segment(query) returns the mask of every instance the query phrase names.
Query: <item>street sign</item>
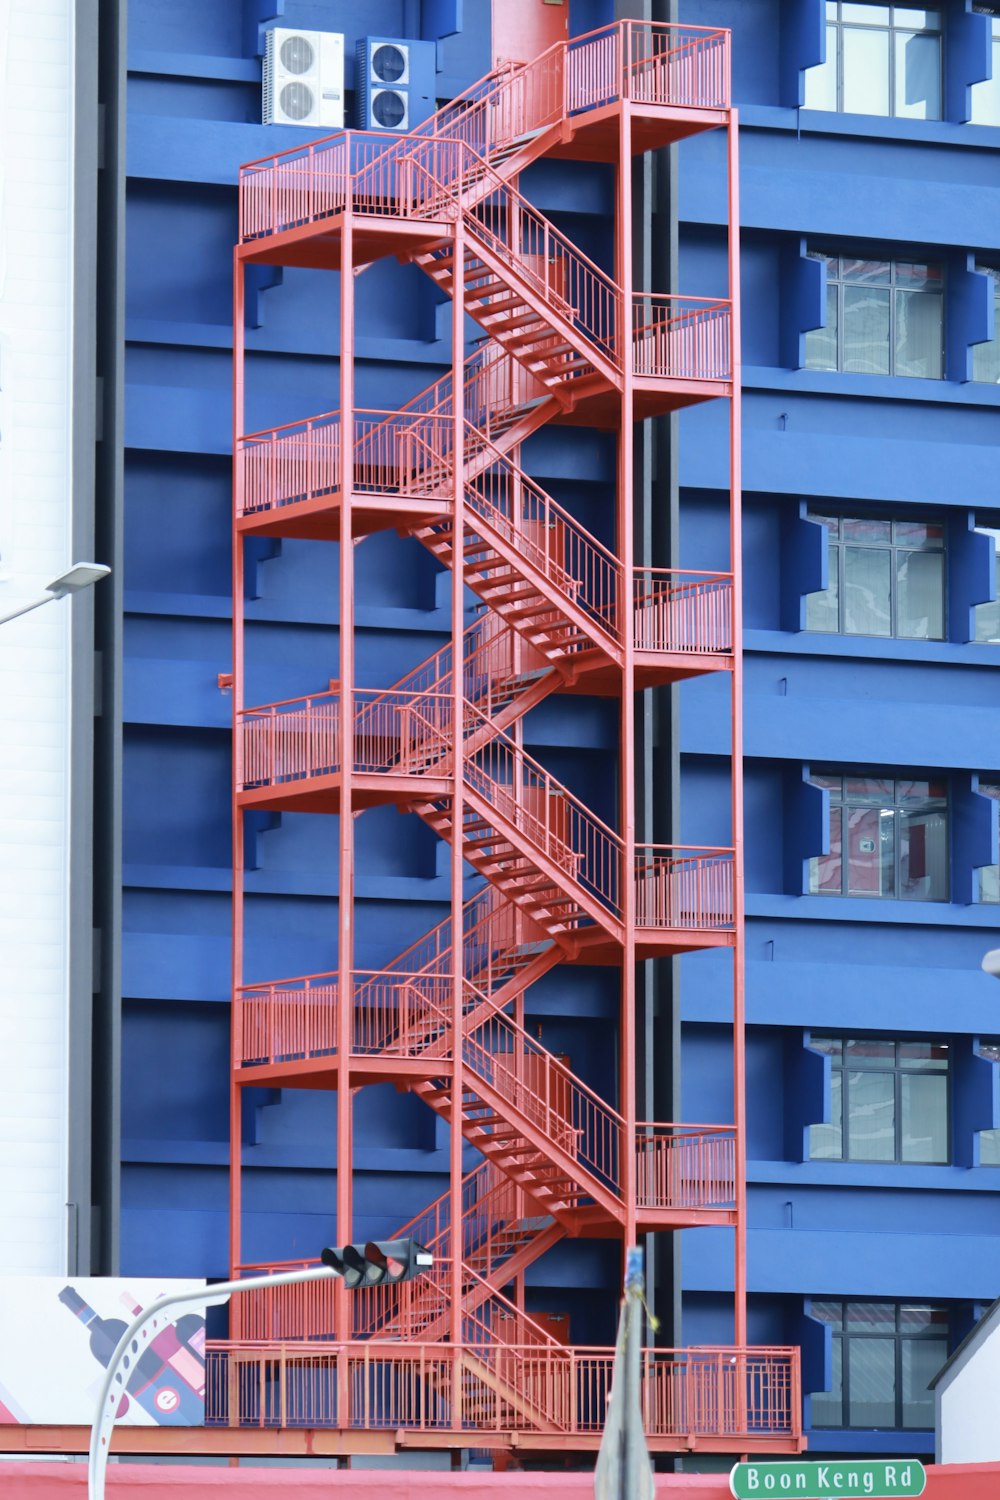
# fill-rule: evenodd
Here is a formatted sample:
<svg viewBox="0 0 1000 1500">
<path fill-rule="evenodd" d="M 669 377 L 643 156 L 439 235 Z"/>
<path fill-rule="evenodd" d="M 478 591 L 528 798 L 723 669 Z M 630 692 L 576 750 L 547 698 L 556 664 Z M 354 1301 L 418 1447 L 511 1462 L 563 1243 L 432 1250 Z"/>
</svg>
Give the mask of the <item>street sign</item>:
<svg viewBox="0 0 1000 1500">
<path fill-rule="evenodd" d="M 730 1472 L 730 1489 L 736 1500 L 763 1500 L 767 1497 L 798 1496 L 803 1500 L 851 1500 L 855 1497 L 870 1497 L 874 1500 L 891 1500 L 895 1497 L 921 1496 L 925 1486 L 925 1473 L 922 1463 L 913 1459 L 863 1461 L 850 1460 L 737 1463 Z"/>
</svg>

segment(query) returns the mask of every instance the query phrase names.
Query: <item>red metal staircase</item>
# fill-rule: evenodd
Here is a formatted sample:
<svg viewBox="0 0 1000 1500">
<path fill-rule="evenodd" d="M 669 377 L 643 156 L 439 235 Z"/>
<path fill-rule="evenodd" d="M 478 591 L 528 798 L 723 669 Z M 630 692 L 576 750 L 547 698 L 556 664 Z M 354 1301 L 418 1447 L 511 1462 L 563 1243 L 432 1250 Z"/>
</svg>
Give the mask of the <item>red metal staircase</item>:
<svg viewBox="0 0 1000 1500">
<path fill-rule="evenodd" d="M 734 135 L 728 93 L 728 32 L 626 21 L 553 48 L 530 64 L 501 68 L 405 138 L 345 134 L 247 166 L 241 174 L 236 349 L 234 660 L 234 817 L 254 808 L 340 814 L 340 960 L 336 971 L 247 984 L 242 981 L 242 835 L 234 856 L 233 1139 L 233 1270 L 256 1273 L 239 1255 L 240 1095 L 244 1086 L 337 1088 L 339 1121 L 350 1126 L 350 1091 L 379 1080 L 410 1090 L 451 1127 L 451 1187 L 401 1230 L 432 1249 L 434 1270 L 403 1287 L 366 1289 L 348 1302 L 326 1282 L 234 1299 L 230 1341 L 210 1353 L 209 1420 L 275 1422 L 269 1388 L 280 1391 L 278 1425 L 319 1419 L 344 1430 L 381 1428 L 454 1442 L 519 1440 L 538 1447 L 586 1446 L 600 1431 L 612 1352 L 564 1348 L 525 1312 L 523 1274 L 563 1237 L 597 1234 L 631 1241 L 638 1231 L 720 1224 L 744 1234 L 740 1084 L 733 1125 L 649 1124 L 636 1118 L 629 1031 L 637 959 L 730 946 L 741 974 L 739 850 L 644 845 L 633 833 L 626 725 L 635 691 L 710 671 L 739 672 L 735 574 L 662 571 L 634 563 L 628 487 L 633 421 L 722 395 L 735 402 L 732 302 L 632 291 L 591 261 L 517 190 L 519 172 L 546 153 L 620 165 L 634 154 L 719 125 Z M 343 373 L 351 370 L 354 271 L 387 254 L 417 264 L 455 304 L 454 350 L 467 313 L 483 332 L 483 345 L 397 411 L 359 410 L 348 378 L 342 410 L 256 433 L 242 433 L 242 271 L 257 261 L 341 271 Z M 341 541 L 341 677 L 316 695 L 250 708 L 243 703 L 242 541 L 255 535 Z M 796 1351 L 748 1349 L 741 1341 L 724 1367 L 718 1350 L 648 1352 L 643 1398 L 653 1446 L 757 1447 L 780 1452 L 800 1445 Z M 376 971 L 352 966 L 353 815 L 382 802 L 416 815 L 452 848 L 452 914 Z M 355 542 L 388 527 L 422 544 L 453 576 L 453 639 L 391 686 L 360 687 L 354 678 L 351 558 Z M 621 973 L 622 1080 L 617 1104 L 609 1103 L 524 1028 L 525 993 L 556 964 L 609 964 Z M 620 831 L 608 825 L 524 749 L 525 715 L 553 693 L 594 693 L 622 704 Z M 599 426 L 620 432 L 615 547 L 603 544 L 520 467 L 520 444 L 548 421 Z M 338 1211 L 350 1219 L 350 1128 L 338 1154 Z M 485 609 L 462 634 L 458 626 L 465 587 Z M 619 211 L 618 266 L 629 265 L 628 221 Z M 460 1142 L 477 1150 L 481 1163 L 462 1177 Z M 742 1066 L 741 976 L 733 1052 Z M 484 882 L 463 904 L 461 869 Z M 746 1311 L 737 1279 L 737 1332 L 742 1341 Z"/>
</svg>

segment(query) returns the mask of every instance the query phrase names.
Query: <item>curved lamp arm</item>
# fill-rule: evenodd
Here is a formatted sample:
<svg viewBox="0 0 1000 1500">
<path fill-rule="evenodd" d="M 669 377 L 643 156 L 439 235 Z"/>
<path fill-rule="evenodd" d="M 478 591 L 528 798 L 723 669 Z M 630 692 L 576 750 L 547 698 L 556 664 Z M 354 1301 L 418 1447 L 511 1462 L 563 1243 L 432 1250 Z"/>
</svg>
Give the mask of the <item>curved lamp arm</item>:
<svg viewBox="0 0 1000 1500">
<path fill-rule="evenodd" d="M 128 1381 L 122 1371 L 131 1364 L 130 1354 L 139 1352 L 148 1324 L 156 1330 L 161 1324 L 168 1326 L 174 1322 L 174 1313 L 181 1308 L 197 1308 L 222 1305 L 234 1294 L 257 1289 L 335 1278 L 338 1274 L 332 1267 L 324 1265 L 274 1275 L 249 1278 L 168 1294 L 156 1300 L 138 1315 L 122 1336 L 108 1365 L 102 1384 L 91 1434 L 88 1465 L 88 1500 L 104 1500 L 106 1470 L 112 1434 L 119 1405 Z M 161 1317 L 168 1309 L 173 1310 L 170 1316 Z"/>
</svg>

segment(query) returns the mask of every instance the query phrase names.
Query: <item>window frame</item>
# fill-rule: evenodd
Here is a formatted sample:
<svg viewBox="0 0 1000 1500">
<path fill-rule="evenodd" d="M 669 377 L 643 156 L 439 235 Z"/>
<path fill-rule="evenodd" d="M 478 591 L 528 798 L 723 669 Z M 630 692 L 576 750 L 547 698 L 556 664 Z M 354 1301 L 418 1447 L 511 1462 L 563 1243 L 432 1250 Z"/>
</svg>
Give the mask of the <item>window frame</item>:
<svg viewBox="0 0 1000 1500">
<path fill-rule="evenodd" d="M 914 9 L 889 3 L 881 7 L 889 10 L 889 22 L 875 19 L 867 21 L 854 17 L 843 18 L 843 0 L 827 0 L 824 23 L 827 39 L 827 55 L 829 61 L 830 32 L 834 32 L 835 58 L 835 108 L 830 110 L 809 100 L 809 69 L 806 78 L 806 107 L 826 113 L 856 114 L 860 117 L 941 121 L 944 117 L 945 65 L 944 58 L 945 42 L 944 0 L 938 5 L 915 8 L 938 11 L 939 20 L 936 26 L 916 28 L 911 24 L 896 24 L 896 10 Z M 846 31 L 885 34 L 888 40 L 887 73 L 887 109 L 885 114 L 848 110 L 844 106 L 845 82 L 845 55 L 844 37 Z M 937 38 L 938 114 L 918 115 L 897 113 L 897 36 L 928 36 Z M 836 14 L 831 16 L 831 2 Z"/>
<path fill-rule="evenodd" d="M 934 1430 L 933 1409 L 928 1424 L 921 1426 L 907 1425 L 905 1421 L 903 1349 L 905 1343 L 937 1341 L 944 1343 L 944 1359 L 951 1345 L 951 1306 L 946 1303 L 916 1299 L 901 1301 L 875 1299 L 816 1297 L 810 1302 L 810 1316 L 823 1326 L 830 1327 L 832 1343 L 841 1347 L 840 1368 L 840 1419 L 839 1423 L 816 1421 L 816 1394 L 832 1399 L 833 1392 L 812 1392 L 811 1427 L 813 1431 L 835 1431 L 840 1430 L 871 1431 L 890 1430 L 910 1433 Z M 894 1420 L 891 1428 L 866 1426 L 851 1423 L 850 1391 L 851 1375 L 850 1342 L 893 1342 L 893 1394 Z M 852 1329 L 849 1309 L 862 1307 L 893 1308 L 893 1331 L 865 1332 Z M 904 1316 L 910 1310 L 930 1313 L 925 1333 L 904 1326 Z M 839 1308 L 839 1323 L 831 1318 L 824 1318 L 818 1310 L 823 1307 Z M 943 1334 L 934 1324 L 934 1315 L 944 1314 L 947 1326 Z"/>
<path fill-rule="evenodd" d="M 809 1127 L 809 1160 L 890 1166 L 948 1166 L 953 1162 L 953 1130 L 952 1123 L 953 1075 L 951 1042 L 945 1039 L 901 1038 L 827 1034 L 810 1036 L 810 1047 L 831 1058 L 831 1071 L 841 1074 L 840 1154 L 813 1154 L 813 1131 L 833 1131 L 836 1122 L 820 1122 Z M 851 1077 L 854 1073 L 885 1076 L 891 1073 L 893 1084 L 893 1158 L 846 1154 L 850 1139 L 848 1124 L 850 1116 Z M 903 1079 L 907 1077 L 944 1075 L 945 1081 L 944 1130 L 945 1144 L 943 1160 L 908 1157 L 903 1154 Z M 865 1044 L 893 1047 L 891 1062 L 887 1059 L 869 1067 L 853 1064 L 847 1054 L 848 1044 Z M 925 1065 L 901 1057 L 901 1049 L 916 1043 L 944 1049 L 946 1055 L 941 1066 Z M 827 1044 L 837 1044 L 836 1053 Z"/>
<path fill-rule="evenodd" d="M 889 378 L 938 380 L 945 378 L 946 328 L 946 266 L 944 260 L 918 259 L 903 255 L 871 253 L 868 257 L 809 245 L 806 250 L 806 259 L 822 260 L 826 266 L 826 294 L 828 311 L 831 289 L 836 290 L 836 364 L 832 365 L 811 360 L 810 351 L 821 337 L 829 334 L 829 323 L 820 328 L 806 330 L 803 368 L 876 378 Z M 864 286 L 877 290 L 887 290 L 889 294 L 888 369 L 884 371 L 860 371 L 845 368 L 846 290 Z M 939 373 L 918 376 L 898 369 L 897 331 L 899 326 L 898 305 L 900 296 L 938 296 L 941 300 L 940 324 Z M 913 288 L 900 284 L 897 267 L 920 265 L 938 269 L 937 285 L 933 287 Z M 885 282 L 850 280 L 843 267 L 849 262 L 889 265 L 889 275 Z"/>
<path fill-rule="evenodd" d="M 839 891 L 821 889 L 818 878 L 821 860 L 831 859 L 833 855 L 814 855 L 809 860 L 808 894 L 823 897 L 853 899 L 949 902 L 951 890 L 951 791 L 947 778 L 941 774 L 907 775 L 896 773 L 881 775 L 869 769 L 861 772 L 848 772 L 820 767 L 811 767 L 809 777 L 810 784 L 830 792 L 831 835 L 834 809 L 864 809 L 885 811 L 891 804 L 861 798 L 859 794 L 845 794 L 845 783 L 849 780 L 872 780 L 892 782 L 893 790 L 891 808 L 893 815 L 893 889 L 891 895 L 873 891 L 855 892 L 850 891 L 850 858 L 843 857 L 843 819 L 841 826 L 841 878 Z M 901 865 L 902 840 L 897 834 L 899 813 L 916 811 L 930 812 L 942 811 L 944 815 L 945 867 L 945 892 L 939 896 L 909 896 L 902 894 Z M 942 781 L 946 790 L 940 795 L 928 794 L 924 800 L 901 802 L 898 783 L 915 780 Z M 840 783 L 839 795 L 830 783 L 838 779 Z"/>
<path fill-rule="evenodd" d="M 917 517 L 877 514 L 859 516 L 843 511 L 820 511 L 809 508 L 806 518 L 824 526 L 827 532 L 827 545 L 831 569 L 835 557 L 837 570 L 837 628 L 831 631 L 809 623 L 809 600 L 830 592 L 830 587 L 807 594 L 805 631 L 818 634 L 847 636 L 881 640 L 916 640 L 943 641 L 948 638 L 948 568 L 949 564 L 948 531 L 945 518 L 936 516 Z M 868 547 L 873 551 L 888 551 L 890 555 L 889 590 L 889 631 L 882 635 L 847 629 L 847 549 Z M 899 557 L 914 553 L 941 555 L 941 633 L 937 635 L 901 634 L 899 630 L 899 594 L 900 588 Z M 911 525 L 940 526 L 942 535 L 939 545 L 907 546 L 897 538 L 897 527 Z M 868 541 L 862 538 L 844 537 L 844 522 L 885 521 L 891 528 L 888 541 Z M 836 535 L 832 529 L 830 521 L 837 521 Z"/>
</svg>

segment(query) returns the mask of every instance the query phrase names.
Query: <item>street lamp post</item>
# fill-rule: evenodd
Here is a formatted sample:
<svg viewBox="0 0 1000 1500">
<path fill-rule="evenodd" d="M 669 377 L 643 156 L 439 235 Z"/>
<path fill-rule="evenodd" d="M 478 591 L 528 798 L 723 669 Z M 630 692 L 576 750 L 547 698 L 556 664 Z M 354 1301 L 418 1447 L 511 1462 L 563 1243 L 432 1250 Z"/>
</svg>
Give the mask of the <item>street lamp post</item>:
<svg viewBox="0 0 1000 1500">
<path fill-rule="evenodd" d="M 49 602 L 84 590 L 109 575 L 111 569 L 105 565 L 80 561 L 47 585 L 42 593 L 0 614 L 0 624 L 6 623 Z"/>
</svg>

